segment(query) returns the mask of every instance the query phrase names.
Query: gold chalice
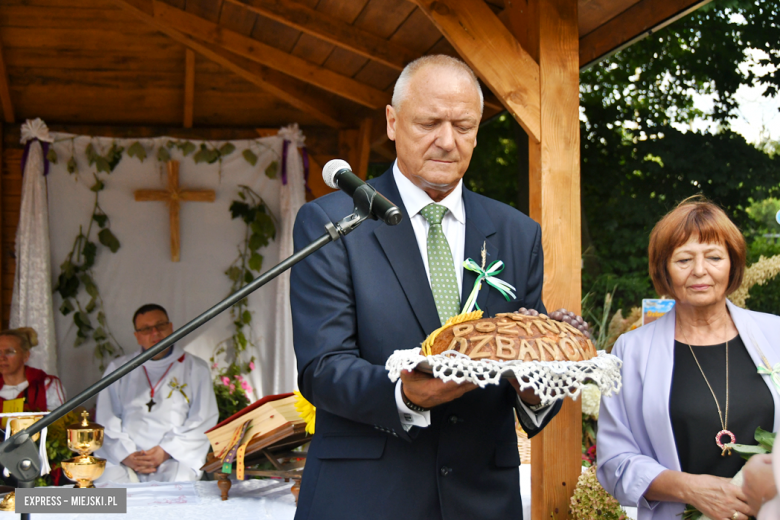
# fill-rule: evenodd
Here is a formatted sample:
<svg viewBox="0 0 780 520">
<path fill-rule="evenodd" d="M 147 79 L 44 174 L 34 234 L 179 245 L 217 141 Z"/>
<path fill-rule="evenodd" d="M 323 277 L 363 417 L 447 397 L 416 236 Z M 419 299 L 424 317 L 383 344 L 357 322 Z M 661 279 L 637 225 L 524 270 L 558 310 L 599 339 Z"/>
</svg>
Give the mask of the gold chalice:
<svg viewBox="0 0 780 520">
<path fill-rule="evenodd" d="M 22 430 L 27 428 L 42 418 L 42 416 L 34 415 L 36 416 L 21 416 L 10 419 L 11 423 L 11 435 L 15 435 Z M 15 509 L 15 491 L 10 491 L 0 502 L 0 511 L 9 511 L 13 512 Z M 35 434 L 32 438 L 34 442 L 39 440 L 40 436 L 39 434 Z"/>
<path fill-rule="evenodd" d="M 68 448 L 80 454 L 61 463 L 63 471 L 67 478 L 76 482 L 75 488 L 94 488 L 93 481 L 101 476 L 105 469 L 106 460 L 89 455 L 103 445 L 104 427 L 88 420 L 89 414 L 84 410 L 81 422 L 67 426 Z"/>
</svg>

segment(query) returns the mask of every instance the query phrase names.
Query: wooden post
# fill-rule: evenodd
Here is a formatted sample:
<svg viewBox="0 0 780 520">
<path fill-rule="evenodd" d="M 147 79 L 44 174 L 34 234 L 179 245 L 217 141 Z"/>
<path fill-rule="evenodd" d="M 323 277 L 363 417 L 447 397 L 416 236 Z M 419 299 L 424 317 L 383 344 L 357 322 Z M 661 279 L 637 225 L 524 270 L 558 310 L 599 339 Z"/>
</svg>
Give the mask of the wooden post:
<svg viewBox="0 0 780 520">
<path fill-rule="evenodd" d="M 530 215 L 541 224 L 545 259 L 544 302 L 550 311 L 563 307 L 581 313 L 581 239 L 579 107 L 579 54 L 577 0 L 546 0 L 537 2 L 541 105 L 541 142 L 529 141 Z M 532 520 L 564 519 L 568 517 L 569 502 L 581 471 L 581 403 L 567 398 L 559 414 L 532 442 Z"/>
<path fill-rule="evenodd" d="M 339 131 L 339 153 L 341 158 L 349 163 L 356 175 L 362 179 L 366 179 L 369 158 L 371 147 L 371 137 L 372 121 L 369 117 L 362 120 L 358 129 L 348 129 Z"/>
</svg>

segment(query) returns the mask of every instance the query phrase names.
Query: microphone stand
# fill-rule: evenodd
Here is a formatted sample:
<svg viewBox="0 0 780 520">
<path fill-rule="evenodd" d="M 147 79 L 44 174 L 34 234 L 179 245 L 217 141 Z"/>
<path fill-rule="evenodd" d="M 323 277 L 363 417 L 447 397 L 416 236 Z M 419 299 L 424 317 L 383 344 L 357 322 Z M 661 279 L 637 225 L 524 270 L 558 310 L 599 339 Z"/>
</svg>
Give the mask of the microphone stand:
<svg viewBox="0 0 780 520">
<path fill-rule="evenodd" d="M 20 488 L 30 488 L 40 473 L 40 463 L 38 451 L 31 439 L 33 435 L 67 414 L 79 405 L 147 361 L 165 350 L 218 315 L 249 295 L 327 244 L 347 235 L 368 218 L 377 219 L 372 212 L 373 199 L 378 194 L 370 185 L 363 185 L 353 195 L 354 211 L 335 224 L 328 222 L 325 226 L 326 233 L 302 249 L 281 262 L 236 292 L 215 305 L 195 318 L 163 340 L 143 352 L 66 402 L 38 421 L 0 444 L 0 463 L 16 477 Z M 29 520 L 29 513 L 21 513 L 21 520 Z"/>
</svg>

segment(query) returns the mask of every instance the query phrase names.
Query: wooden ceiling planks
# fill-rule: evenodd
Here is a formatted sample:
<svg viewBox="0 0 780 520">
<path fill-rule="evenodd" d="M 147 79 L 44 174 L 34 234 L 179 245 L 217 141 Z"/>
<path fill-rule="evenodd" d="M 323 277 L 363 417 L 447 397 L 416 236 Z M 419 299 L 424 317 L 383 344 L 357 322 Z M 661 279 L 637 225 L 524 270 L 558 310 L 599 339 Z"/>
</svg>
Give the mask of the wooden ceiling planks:
<svg viewBox="0 0 780 520">
<path fill-rule="evenodd" d="M 456 54 L 455 49 L 415 4 L 404 0 L 157 0 L 164 9 L 172 7 L 241 37 L 249 47 L 256 41 L 278 50 L 276 68 L 280 59 L 304 66 L 310 82 L 320 85 L 319 74 L 365 88 L 375 96 L 365 109 L 355 102 L 353 93 L 339 91 L 340 98 L 265 65 L 238 56 L 200 38 L 181 34 L 176 38 L 134 17 L 112 0 L 0 0 L 0 36 L 16 117 L 42 116 L 52 121 L 181 124 L 184 95 L 184 46 L 207 48 L 208 59 L 197 58 L 192 124 L 274 126 L 293 120 L 308 124 L 355 127 L 363 117 L 379 119 L 401 66 L 415 57 L 428 53 Z M 626 28 L 635 26 L 641 14 L 640 35 L 651 30 L 664 6 L 696 3 L 697 0 L 579 0 L 578 26 L 583 53 L 597 54 L 620 39 L 633 37 Z M 301 27 L 305 19 L 290 20 L 290 13 L 309 13 L 312 26 Z M 505 0 L 485 0 L 494 14 L 505 8 Z M 486 117 L 500 108 L 493 96 L 487 95 Z M 338 26 L 330 36 L 317 33 L 316 24 Z M 148 0 L 124 0 L 125 5 L 154 5 Z M 276 14 L 265 16 L 259 12 L 275 6 L 281 6 Z M 375 50 L 386 47 L 391 58 Z M 600 46 L 587 44 L 598 40 Z"/>
</svg>

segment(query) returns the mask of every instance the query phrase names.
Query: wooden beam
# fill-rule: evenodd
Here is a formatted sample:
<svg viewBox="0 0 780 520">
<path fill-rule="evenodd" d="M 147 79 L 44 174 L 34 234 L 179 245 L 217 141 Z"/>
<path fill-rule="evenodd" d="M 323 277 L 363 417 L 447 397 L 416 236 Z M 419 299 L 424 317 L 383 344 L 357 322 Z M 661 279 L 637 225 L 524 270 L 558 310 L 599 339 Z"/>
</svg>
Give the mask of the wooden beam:
<svg viewBox="0 0 780 520">
<path fill-rule="evenodd" d="M 3 213 L 6 209 L 3 200 L 3 180 L 6 176 L 4 154 L 4 144 L 3 125 L 0 123 L 0 326 L 5 330 L 9 325 L 4 321 L 5 311 L 3 299 L 3 267 L 7 253 L 4 246 L 2 234 L 3 226 Z"/>
<path fill-rule="evenodd" d="M 390 101 L 390 94 L 369 86 L 266 44 L 230 30 L 210 21 L 173 7 L 159 1 L 153 1 L 155 19 L 171 28 L 278 71 L 352 101 L 373 109 L 384 108 Z"/>
<path fill-rule="evenodd" d="M 399 71 L 408 63 L 419 57 L 417 53 L 388 40 L 315 10 L 295 2 L 272 0 L 225 0 L 261 15 L 349 51 L 381 63 Z"/>
<path fill-rule="evenodd" d="M 711 1 L 712 0 L 641 0 L 617 16 L 580 38 L 579 63 L 581 69 L 596 63 L 650 35 Z"/>
<path fill-rule="evenodd" d="M 581 305 L 581 246 L 579 94 L 578 0 L 541 0 L 537 3 L 539 26 L 539 59 L 541 102 L 541 145 L 539 149 L 540 176 L 531 200 L 532 213 L 540 220 L 545 261 L 544 272 L 543 300 L 550 310 L 564 307 L 579 313 Z M 571 498 L 581 472 L 581 402 L 566 398 L 560 412 L 532 442 L 532 520 L 567 519 Z"/>
<path fill-rule="evenodd" d="M 153 5 L 150 0 L 112 0 L 115 4 L 139 18 L 147 24 L 212 61 L 222 66 L 296 108 L 307 112 L 329 126 L 336 128 L 345 127 L 344 114 L 333 108 L 331 104 L 308 92 L 296 81 L 286 75 L 262 66 L 250 60 L 245 60 L 220 49 L 215 49 L 192 37 L 174 29 L 154 17 Z"/>
<path fill-rule="evenodd" d="M 366 118 L 361 121 L 358 131 L 358 145 L 356 170 L 355 172 L 360 178 L 364 180 L 366 179 L 371 149 L 372 125 L 373 122 L 371 118 Z"/>
<path fill-rule="evenodd" d="M 3 119 L 6 123 L 13 123 L 15 119 L 10 90 L 10 85 L 7 73 L 5 61 L 3 55 L 2 43 L 0 41 L 0 105 L 2 105 Z"/>
<path fill-rule="evenodd" d="M 184 94 L 184 109 L 183 124 L 184 128 L 192 128 L 193 124 L 194 98 L 195 74 L 195 52 L 188 48 L 185 51 L 185 71 Z"/>
<path fill-rule="evenodd" d="M 457 51 L 502 102 L 534 140 L 540 141 L 540 121 L 539 67 L 483 0 L 414 0 L 422 12 L 426 14 Z"/>
</svg>

